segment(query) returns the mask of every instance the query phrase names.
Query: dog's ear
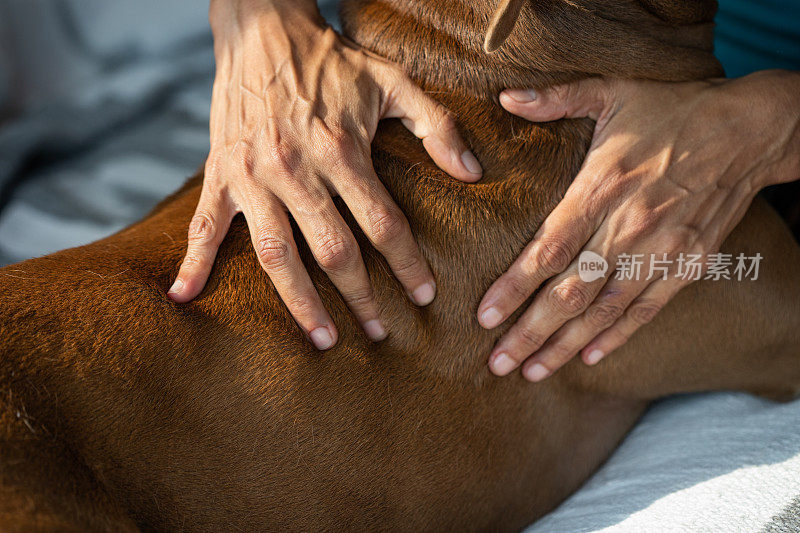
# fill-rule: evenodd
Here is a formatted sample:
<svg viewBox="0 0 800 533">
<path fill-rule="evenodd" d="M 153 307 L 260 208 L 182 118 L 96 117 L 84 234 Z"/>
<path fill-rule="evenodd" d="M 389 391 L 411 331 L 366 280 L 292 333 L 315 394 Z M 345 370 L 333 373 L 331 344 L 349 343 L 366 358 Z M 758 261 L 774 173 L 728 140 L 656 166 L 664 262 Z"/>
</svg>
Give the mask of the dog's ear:
<svg viewBox="0 0 800 533">
<path fill-rule="evenodd" d="M 513 30 L 519 17 L 524 0 L 499 0 L 499 4 L 492 17 L 485 39 L 483 47 L 485 52 L 490 53 L 501 47 Z"/>
</svg>

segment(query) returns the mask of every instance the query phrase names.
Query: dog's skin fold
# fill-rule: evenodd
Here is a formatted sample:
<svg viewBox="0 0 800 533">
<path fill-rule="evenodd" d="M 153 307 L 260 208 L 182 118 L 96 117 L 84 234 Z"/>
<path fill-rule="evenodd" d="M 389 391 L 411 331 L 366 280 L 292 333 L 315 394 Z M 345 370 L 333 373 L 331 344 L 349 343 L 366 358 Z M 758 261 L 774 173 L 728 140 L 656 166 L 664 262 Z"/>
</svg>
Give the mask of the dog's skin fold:
<svg viewBox="0 0 800 533">
<path fill-rule="evenodd" d="M 296 326 L 255 257 L 243 217 L 235 219 L 204 293 L 189 305 L 176 305 L 164 295 L 186 248 L 186 229 L 198 200 L 202 176 L 197 176 L 140 222 L 103 241 L 0 269 L 0 529 L 5 531 L 450 530 L 515 530 L 535 520 L 572 493 L 607 457 L 653 398 L 684 391 L 739 389 L 776 398 L 792 398 L 800 385 L 800 251 L 782 222 L 761 200 L 755 202 L 722 251 L 763 256 L 759 281 L 698 282 L 688 288 L 624 347 L 593 369 L 575 359 L 549 380 L 533 386 L 518 375 L 497 379 L 486 370 L 486 356 L 503 329 L 484 331 L 474 318 L 481 295 L 521 251 L 577 173 L 591 137 L 590 121 L 564 121 L 538 126 L 506 114 L 494 96 L 505 87 L 543 86 L 596 74 L 678 81 L 722 75 L 711 53 L 713 2 L 650 0 L 575 1 L 543 0 L 524 2 L 512 30 L 491 55 L 482 49 L 496 2 L 351 0 L 343 8 L 344 29 L 357 43 L 398 62 L 435 97 L 450 108 L 485 168 L 482 182 L 469 186 L 446 177 L 427 157 L 419 142 L 396 121 L 382 122 L 373 146 L 374 168 L 404 212 L 437 278 L 438 296 L 428 308 L 413 307 L 383 261 L 339 203 L 360 244 L 390 336 L 380 344 L 370 343 L 304 245 L 300 252 L 341 334 L 337 347 L 317 353 Z"/>
</svg>

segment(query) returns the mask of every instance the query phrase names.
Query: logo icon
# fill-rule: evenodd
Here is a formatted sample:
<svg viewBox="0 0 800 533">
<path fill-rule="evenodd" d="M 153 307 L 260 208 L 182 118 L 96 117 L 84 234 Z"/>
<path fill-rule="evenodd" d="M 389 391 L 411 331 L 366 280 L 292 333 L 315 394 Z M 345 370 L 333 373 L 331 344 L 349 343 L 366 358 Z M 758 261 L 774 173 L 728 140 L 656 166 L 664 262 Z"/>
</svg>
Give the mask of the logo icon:
<svg viewBox="0 0 800 533">
<path fill-rule="evenodd" d="M 608 270 L 608 263 L 603 257 L 591 251 L 582 251 L 579 257 L 578 264 L 578 272 L 581 280 L 588 283 L 604 277 Z"/>
</svg>

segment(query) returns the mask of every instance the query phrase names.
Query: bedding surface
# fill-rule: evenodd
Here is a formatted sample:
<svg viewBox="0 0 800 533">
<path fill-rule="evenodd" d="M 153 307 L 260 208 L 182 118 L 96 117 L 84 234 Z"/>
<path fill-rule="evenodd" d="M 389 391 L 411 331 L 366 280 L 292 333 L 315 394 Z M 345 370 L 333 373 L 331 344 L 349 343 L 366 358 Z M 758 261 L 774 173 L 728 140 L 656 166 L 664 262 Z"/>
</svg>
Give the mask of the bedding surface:
<svg viewBox="0 0 800 533">
<path fill-rule="evenodd" d="M 183 183 L 201 164 L 208 149 L 207 121 L 213 71 L 212 41 L 207 25 L 207 3 L 194 0 L 136 0 L 13 0 L 0 3 L 0 266 L 99 239 L 139 219 L 148 209 Z M 800 532 L 800 402 L 777 404 L 741 394 L 718 393 L 670 398 L 654 405 L 617 451 L 589 482 L 555 511 L 526 531 L 531 533 L 592 531 L 615 532 Z M 334 13 L 330 2 L 323 4 L 326 15 Z"/>
<path fill-rule="evenodd" d="M 606 463 L 581 489 L 548 516 L 527 529 L 526 533 L 612 532 L 616 533 L 673 532 L 743 533 L 747 532 L 800 533 L 800 402 L 778 404 L 737 392 L 689 395 L 662 400 L 653 406 Z"/>
</svg>

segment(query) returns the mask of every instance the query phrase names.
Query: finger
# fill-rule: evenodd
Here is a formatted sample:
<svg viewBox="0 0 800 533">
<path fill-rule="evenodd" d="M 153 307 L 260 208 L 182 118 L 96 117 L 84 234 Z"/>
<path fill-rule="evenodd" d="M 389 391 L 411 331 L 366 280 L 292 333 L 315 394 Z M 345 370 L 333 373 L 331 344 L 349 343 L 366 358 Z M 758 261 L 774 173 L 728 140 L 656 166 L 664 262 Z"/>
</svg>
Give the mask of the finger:
<svg viewBox="0 0 800 533">
<path fill-rule="evenodd" d="M 388 335 L 380 319 L 372 287 L 355 238 L 337 210 L 326 188 L 321 183 L 319 189 L 299 188 L 292 194 L 287 194 L 282 198 L 304 235 L 317 262 L 334 284 L 370 339 L 378 342 Z"/>
<path fill-rule="evenodd" d="M 407 220 L 376 176 L 368 155 L 353 157 L 351 166 L 343 170 L 348 187 L 339 187 L 338 192 L 350 209 L 355 219 L 373 245 L 385 258 L 397 278 L 406 290 L 411 300 L 417 305 L 424 306 L 432 302 L 436 292 L 434 277 L 413 236 Z"/>
<path fill-rule="evenodd" d="M 591 341 L 582 351 L 582 357 L 584 362 L 591 365 L 596 364 L 610 353 L 621 346 L 641 327 L 650 322 L 677 293 L 691 282 L 678 277 L 673 277 L 666 280 L 659 280 L 652 283 L 639 297 L 634 300 L 624 314 L 614 324 Z"/>
<path fill-rule="evenodd" d="M 395 68 L 382 68 L 381 75 L 384 88 L 384 118 L 400 118 L 404 125 L 417 137 L 421 139 L 426 150 L 437 166 L 455 178 L 467 182 L 476 182 L 482 175 L 482 167 L 473 153 L 468 149 L 459 132 L 454 120 L 445 107 L 432 99 L 406 76 Z"/>
<path fill-rule="evenodd" d="M 189 225 L 187 251 L 181 265 L 177 276 L 167 294 L 174 302 L 185 303 L 195 298 L 203 289 L 208 279 L 214 263 L 218 249 L 228 230 L 235 211 L 228 197 L 220 191 L 213 190 L 207 181 L 203 187 L 196 211 Z"/>
<path fill-rule="evenodd" d="M 577 354 L 600 333 L 613 325 L 616 320 L 621 317 L 632 301 L 648 287 L 648 280 L 635 281 L 611 279 L 605 285 L 598 296 L 585 312 L 569 321 L 550 337 L 543 347 L 526 360 L 522 368 L 522 375 L 531 381 L 539 381 L 553 374 Z"/>
<path fill-rule="evenodd" d="M 588 283 L 580 279 L 576 261 L 567 271 L 551 280 L 547 285 L 536 297 L 531 305 L 497 343 L 489 357 L 489 368 L 495 375 L 502 376 L 506 375 L 515 369 L 532 354 L 541 348 L 549 338 L 567 322 L 587 309 L 605 283 L 605 279 L 598 279 Z M 553 369 L 546 368 L 538 364 L 530 373 L 537 381 L 549 375 Z"/>
<path fill-rule="evenodd" d="M 338 333 L 329 314 L 325 308 L 299 256 L 288 218 L 279 200 L 269 192 L 260 202 L 255 202 L 244 207 L 244 214 L 250 228 L 251 238 L 259 263 L 269 276 L 279 295 L 298 324 L 307 334 L 317 349 L 324 350 L 333 346 L 337 342 Z"/>
<path fill-rule="evenodd" d="M 582 118 L 586 117 L 597 120 L 611 101 L 613 83 L 600 78 L 590 78 L 568 84 L 554 86 L 544 89 L 512 89 L 503 91 L 500 95 L 499 100 L 501 104 L 507 111 L 534 122 L 544 122 L 568 118 Z"/>
<path fill-rule="evenodd" d="M 489 329 L 496 327 L 504 321 L 547 279 L 566 270 L 580 250 L 587 242 L 602 221 L 591 212 L 587 212 L 585 199 L 581 199 L 582 191 L 570 188 L 563 199 L 547 218 L 537 232 L 532 241 L 504 274 L 494 282 L 484 296 L 478 308 L 478 320 L 483 327 Z"/>
</svg>

